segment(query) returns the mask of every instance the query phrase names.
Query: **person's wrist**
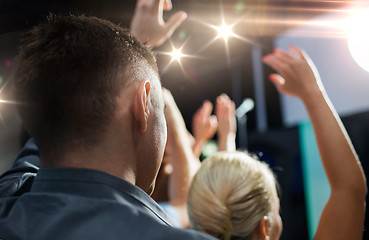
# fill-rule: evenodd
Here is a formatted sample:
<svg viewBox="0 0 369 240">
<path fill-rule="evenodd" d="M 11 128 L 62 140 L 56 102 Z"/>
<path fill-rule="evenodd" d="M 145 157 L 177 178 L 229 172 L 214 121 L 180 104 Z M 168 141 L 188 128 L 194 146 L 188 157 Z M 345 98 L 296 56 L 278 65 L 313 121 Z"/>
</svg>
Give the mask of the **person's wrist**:
<svg viewBox="0 0 369 240">
<path fill-rule="evenodd" d="M 228 138 L 234 136 L 235 136 L 235 132 L 228 130 L 223 132 L 218 130 L 218 137 L 223 138 Z"/>
<path fill-rule="evenodd" d="M 230 142 L 235 141 L 236 135 L 235 133 L 228 133 L 225 138 L 228 144 L 228 142 Z"/>
<path fill-rule="evenodd" d="M 196 145 L 201 146 L 205 145 L 205 143 L 206 143 L 208 139 L 204 138 L 196 138 L 195 136 L 195 141 Z"/>
<path fill-rule="evenodd" d="M 312 86 L 304 89 L 299 95 L 298 98 L 300 98 L 303 103 L 308 105 L 313 104 L 316 102 L 315 100 L 319 99 L 322 95 L 323 97 L 325 93 L 325 89 L 321 86 L 320 88 L 317 83 L 317 85 L 316 86 Z"/>
</svg>

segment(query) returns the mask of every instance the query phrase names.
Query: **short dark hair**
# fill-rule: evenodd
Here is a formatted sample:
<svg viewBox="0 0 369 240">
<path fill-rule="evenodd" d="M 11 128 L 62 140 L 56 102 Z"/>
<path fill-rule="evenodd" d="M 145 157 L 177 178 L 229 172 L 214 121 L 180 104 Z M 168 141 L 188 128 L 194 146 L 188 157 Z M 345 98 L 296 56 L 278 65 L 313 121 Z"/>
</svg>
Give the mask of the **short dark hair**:
<svg viewBox="0 0 369 240">
<path fill-rule="evenodd" d="M 124 86 L 134 80 L 139 62 L 144 61 L 157 72 L 156 60 L 152 52 L 133 37 L 128 30 L 110 22 L 95 17 L 77 16 L 60 16 L 50 15 L 45 23 L 39 25 L 23 35 L 13 77 L 13 96 L 18 103 L 18 110 L 26 128 L 39 145 L 40 150 L 48 154 L 61 154 L 67 142 L 72 142 L 83 147 L 89 147 L 99 142 L 104 128 L 113 115 L 116 104 L 116 98 Z"/>
</svg>

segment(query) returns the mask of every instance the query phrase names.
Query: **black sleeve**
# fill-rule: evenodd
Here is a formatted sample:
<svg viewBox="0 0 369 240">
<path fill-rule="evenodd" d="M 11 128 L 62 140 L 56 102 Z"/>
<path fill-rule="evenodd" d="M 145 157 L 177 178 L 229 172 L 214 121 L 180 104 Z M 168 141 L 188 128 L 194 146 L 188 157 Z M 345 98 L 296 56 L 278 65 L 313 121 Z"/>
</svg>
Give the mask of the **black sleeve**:
<svg viewBox="0 0 369 240">
<path fill-rule="evenodd" d="M 25 145 L 16 159 L 11 169 L 6 172 L 0 176 L 0 197 L 18 196 L 30 190 L 31 186 L 40 166 L 40 159 L 39 155 L 38 148 L 33 138 L 31 138 Z"/>
</svg>

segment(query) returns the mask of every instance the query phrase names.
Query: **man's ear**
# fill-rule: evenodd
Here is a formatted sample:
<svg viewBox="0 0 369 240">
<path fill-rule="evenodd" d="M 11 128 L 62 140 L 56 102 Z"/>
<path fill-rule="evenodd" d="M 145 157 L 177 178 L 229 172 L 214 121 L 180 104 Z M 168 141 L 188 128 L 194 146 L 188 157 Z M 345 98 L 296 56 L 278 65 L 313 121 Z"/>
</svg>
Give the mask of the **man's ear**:
<svg viewBox="0 0 369 240">
<path fill-rule="evenodd" d="M 259 232 L 263 238 L 264 239 L 268 240 L 270 239 L 269 234 L 268 235 L 270 225 L 270 221 L 268 216 L 264 216 L 261 220 L 259 226 Z"/>
<path fill-rule="evenodd" d="M 145 132 L 147 128 L 147 122 L 149 114 L 149 108 L 148 104 L 149 100 L 149 96 L 151 88 L 151 83 L 148 81 L 144 81 L 140 83 L 138 88 L 136 94 L 134 102 L 134 117 L 136 121 L 137 121 L 139 125 L 139 129 L 141 132 Z"/>
</svg>

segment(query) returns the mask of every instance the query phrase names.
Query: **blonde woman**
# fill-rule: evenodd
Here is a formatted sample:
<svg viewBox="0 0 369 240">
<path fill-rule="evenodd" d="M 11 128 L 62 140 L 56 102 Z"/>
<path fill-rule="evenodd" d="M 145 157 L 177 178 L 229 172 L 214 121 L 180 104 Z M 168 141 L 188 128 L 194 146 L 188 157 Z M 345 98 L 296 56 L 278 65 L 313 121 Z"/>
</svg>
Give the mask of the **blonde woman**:
<svg viewBox="0 0 369 240">
<path fill-rule="evenodd" d="M 282 75 L 272 74 L 269 78 L 275 85 L 279 92 L 295 96 L 302 100 L 308 112 L 315 131 L 316 138 L 322 161 L 331 189 L 330 197 L 322 213 L 314 239 L 361 239 L 362 235 L 365 207 L 365 198 L 367 191 L 365 177 L 362 168 L 348 136 L 322 85 L 318 72 L 310 59 L 302 50 L 295 47 L 290 47 L 293 54 L 277 49 L 271 54 L 264 57 L 263 61 Z M 191 227 L 221 239 L 279 239 L 282 229 L 282 225 L 279 213 L 279 201 L 276 191 L 276 183 L 272 173 L 267 165 L 244 153 L 237 152 L 233 153 L 220 152 L 206 160 L 196 174 L 190 189 L 188 200 L 188 208 Z"/>
<path fill-rule="evenodd" d="M 220 239 L 232 239 L 237 236 L 241 239 L 248 239 L 241 236 L 252 236 L 255 229 L 265 231 L 270 226 L 274 227 L 268 230 L 273 231 L 273 235 L 280 237 L 282 226 L 281 220 L 279 214 L 279 200 L 275 189 L 276 183 L 273 174 L 267 165 L 255 159 L 246 153 L 242 152 L 219 152 L 205 160 L 195 177 L 190 191 L 188 203 L 189 215 L 192 227 L 200 231 L 205 232 Z"/>
</svg>

